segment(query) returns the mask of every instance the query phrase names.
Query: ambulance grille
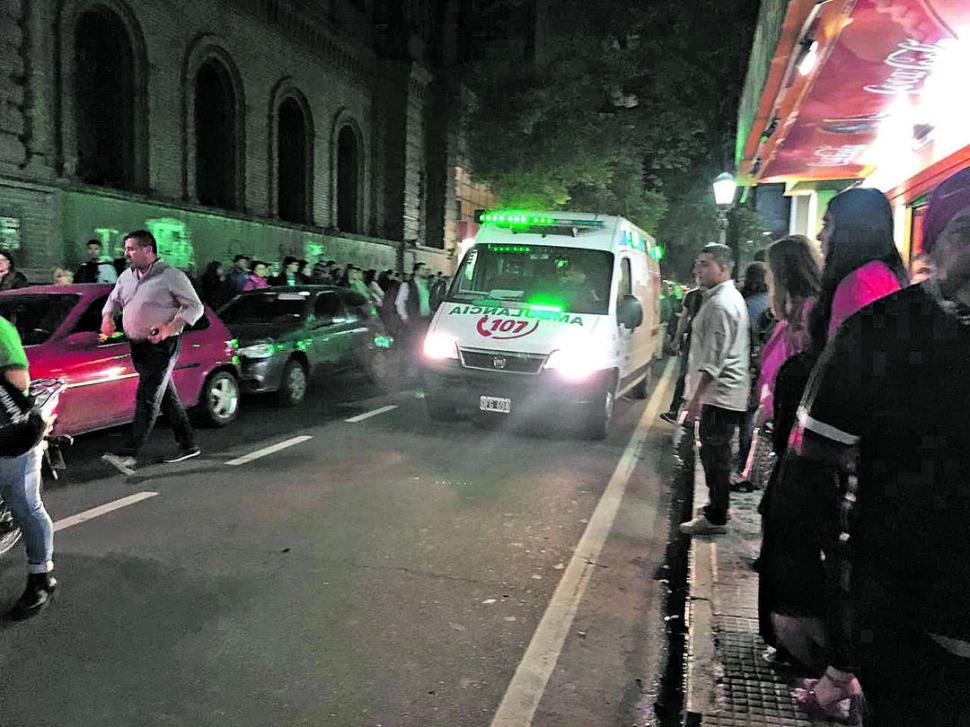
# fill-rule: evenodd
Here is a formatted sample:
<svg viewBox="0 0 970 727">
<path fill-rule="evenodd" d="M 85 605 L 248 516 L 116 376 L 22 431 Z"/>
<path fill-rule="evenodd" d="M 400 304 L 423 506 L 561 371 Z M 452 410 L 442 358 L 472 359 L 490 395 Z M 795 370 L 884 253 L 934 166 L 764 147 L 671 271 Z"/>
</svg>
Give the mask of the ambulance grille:
<svg viewBox="0 0 970 727">
<path fill-rule="evenodd" d="M 547 357 L 541 354 L 532 354 L 515 352 L 487 351 L 459 348 L 461 363 L 464 368 L 504 373 L 535 375 L 539 373 Z"/>
</svg>

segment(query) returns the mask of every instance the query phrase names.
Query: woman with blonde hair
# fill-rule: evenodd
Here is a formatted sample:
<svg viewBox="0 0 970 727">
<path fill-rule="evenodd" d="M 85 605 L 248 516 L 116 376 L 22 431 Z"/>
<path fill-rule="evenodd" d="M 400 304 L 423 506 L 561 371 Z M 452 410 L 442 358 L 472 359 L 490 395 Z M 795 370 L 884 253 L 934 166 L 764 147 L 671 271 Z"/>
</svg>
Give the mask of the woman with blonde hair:
<svg viewBox="0 0 970 727">
<path fill-rule="evenodd" d="M 74 276 L 72 272 L 64 268 L 59 267 L 54 268 L 52 277 L 54 285 L 71 285 L 74 281 Z"/>
</svg>

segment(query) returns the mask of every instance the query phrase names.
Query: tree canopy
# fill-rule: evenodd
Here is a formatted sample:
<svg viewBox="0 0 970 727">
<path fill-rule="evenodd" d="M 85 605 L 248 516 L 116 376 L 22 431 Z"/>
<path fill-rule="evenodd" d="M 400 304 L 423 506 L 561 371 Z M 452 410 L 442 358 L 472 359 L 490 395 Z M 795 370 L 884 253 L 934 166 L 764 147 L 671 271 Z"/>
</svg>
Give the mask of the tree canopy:
<svg viewBox="0 0 970 727">
<path fill-rule="evenodd" d="M 526 37 L 518 46 L 501 43 L 484 44 L 467 80 L 479 100 L 468 126 L 468 155 L 473 175 L 489 184 L 505 205 L 529 208 L 584 208 L 626 216 L 654 234 L 669 237 L 668 248 L 689 242 L 683 237 L 717 238 L 716 215 L 708 184 L 719 171 L 730 170 L 734 145 L 735 116 L 758 0 L 700 0 L 692 4 L 642 0 L 634 4 L 607 0 L 493 0 L 480 3 L 483 16 L 498 29 L 498 36 L 513 36 L 522 27 L 536 28 L 534 41 Z"/>
</svg>

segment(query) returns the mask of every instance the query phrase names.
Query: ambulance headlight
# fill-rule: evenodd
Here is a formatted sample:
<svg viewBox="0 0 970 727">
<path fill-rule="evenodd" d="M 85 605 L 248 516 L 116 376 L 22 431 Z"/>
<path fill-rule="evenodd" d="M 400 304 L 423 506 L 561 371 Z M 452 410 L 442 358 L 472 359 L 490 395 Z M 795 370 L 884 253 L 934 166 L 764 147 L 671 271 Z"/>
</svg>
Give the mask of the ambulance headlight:
<svg viewBox="0 0 970 727">
<path fill-rule="evenodd" d="M 458 359 L 457 342 L 454 338 L 438 333 L 429 333 L 425 338 L 423 346 L 423 353 L 426 359 L 433 360 Z"/>
<path fill-rule="evenodd" d="M 603 368 L 604 364 L 600 355 L 587 349 L 575 348 L 554 350 L 547 360 L 544 369 L 555 371 L 564 378 L 571 381 L 580 381 L 588 378 Z"/>
</svg>

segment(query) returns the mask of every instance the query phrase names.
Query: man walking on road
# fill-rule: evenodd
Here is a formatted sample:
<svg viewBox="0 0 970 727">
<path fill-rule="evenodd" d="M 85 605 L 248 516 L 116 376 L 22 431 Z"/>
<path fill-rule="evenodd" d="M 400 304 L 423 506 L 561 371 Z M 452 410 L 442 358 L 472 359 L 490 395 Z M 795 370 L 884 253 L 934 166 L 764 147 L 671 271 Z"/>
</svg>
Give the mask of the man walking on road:
<svg viewBox="0 0 970 727">
<path fill-rule="evenodd" d="M 200 455 L 201 451 L 195 442 L 195 434 L 172 381 L 172 373 L 181 349 L 181 334 L 184 327 L 195 323 L 203 314 L 203 306 L 187 275 L 157 258 L 157 242 L 149 231 L 139 230 L 128 234 L 124 240 L 125 255 L 130 267 L 121 276 L 106 303 L 102 313 L 101 336 L 106 339 L 115 333 L 115 317 L 120 311 L 123 316 L 123 329 L 130 342 L 132 361 L 139 376 L 136 398 L 135 416 L 125 448 L 116 453 L 107 453 L 101 458 L 125 474 L 133 474 L 138 452 L 146 441 L 157 419 L 162 409 L 174 430 L 179 450 L 165 462 L 176 462 Z"/>
<path fill-rule="evenodd" d="M 404 360 L 402 360 L 402 372 L 408 376 L 410 367 L 419 361 L 423 336 L 426 331 L 432 315 L 430 292 L 428 281 L 432 270 L 424 263 L 419 262 L 414 265 L 412 280 L 402 283 L 398 291 L 395 303 L 397 312 L 403 323 L 401 331 L 404 345 Z"/>
<path fill-rule="evenodd" d="M 700 286 L 706 288 L 700 309 L 693 322 L 688 364 L 687 385 L 688 397 L 685 409 L 686 422 L 699 421 L 700 455 L 710 495 L 709 503 L 698 517 L 679 526 L 682 533 L 693 535 L 725 534 L 728 515 L 732 466 L 731 442 L 747 406 L 750 387 L 749 360 L 749 325 L 746 305 L 731 276 L 734 264 L 732 252 L 726 245 L 712 243 L 705 246 L 695 261 L 694 272 Z"/>
</svg>

